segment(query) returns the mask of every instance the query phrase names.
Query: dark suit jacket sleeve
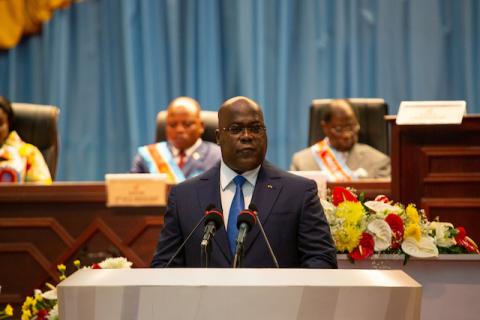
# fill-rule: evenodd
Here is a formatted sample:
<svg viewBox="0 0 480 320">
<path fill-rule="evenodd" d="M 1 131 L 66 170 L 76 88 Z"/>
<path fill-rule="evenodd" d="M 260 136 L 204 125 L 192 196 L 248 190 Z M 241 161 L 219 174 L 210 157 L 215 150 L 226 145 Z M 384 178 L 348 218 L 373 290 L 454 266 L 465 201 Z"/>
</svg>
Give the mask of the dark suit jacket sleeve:
<svg viewBox="0 0 480 320">
<path fill-rule="evenodd" d="M 164 217 L 164 227 L 160 234 L 156 250 L 151 263 L 151 267 L 164 267 L 180 246 L 183 240 L 182 232 L 179 223 L 176 201 L 176 187 L 173 187 L 170 192 L 168 201 L 167 210 Z M 177 257 L 173 261 L 170 266 L 184 266 L 184 255 L 182 250 Z"/>
<path fill-rule="evenodd" d="M 133 161 L 132 168 L 131 166 L 130 173 L 149 173 L 149 170 L 140 154 L 137 153 Z"/>
<path fill-rule="evenodd" d="M 298 250 L 299 250 L 301 266 L 309 268 L 337 268 L 336 249 L 331 235 L 329 226 L 319 201 L 317 187 L 315 182 L 309 180 L 309 185 L 304 195 L 303 209 L 300 217 L 298 235 Z"/>
</svg>

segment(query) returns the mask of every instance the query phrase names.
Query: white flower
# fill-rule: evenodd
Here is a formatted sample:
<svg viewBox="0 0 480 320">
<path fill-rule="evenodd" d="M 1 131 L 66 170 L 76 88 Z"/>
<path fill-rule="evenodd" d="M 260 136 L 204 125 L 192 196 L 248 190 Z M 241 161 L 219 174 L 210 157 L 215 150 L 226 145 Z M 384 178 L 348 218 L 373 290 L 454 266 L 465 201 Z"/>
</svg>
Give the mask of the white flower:
<svg viewBox="0 0 480 320">
<path fill-rule="evenodd" d="M 387 249 L 391 244 L 392 236 L 392 232 L 390 227 L 387 222 L 381 219 L 375 219 L 368 224 L 367 229 L 373 234 L 375 246 L 374 249 L 376 251 L 381 251 Z"/>
<path fill-rule="evenodd" d="M 404 252 L 411 256 L 421 258 L 437 257 L 439 253 L 437 247 L 433 238 L 428 236 L 422 236 L 420 241 L 416 241 L 413 237 L 409 237 L 405 239 L 402 243 L 401 247 Z"/>
<path fill-rule="evenodd" d="M 57 300 L 57 289 L 55 288 L 53 289 L 52 289 L 43 293 L 42 292 L 42 297 L 47 300 Z"/>
<path fill-rule="evenodd" d="M 116 269 L 131 268 L 132 262 L 129 262 L 126 258 L 122 257 L 119 257 L 115 258 L 108 258 L 98 264 L 103 269 Z"/>
<path fill-rule="evenodd" d="M 378 201 L 368 201 L 364 203 L 366 207 L 373 211 L 382 218 L 391 213 L 401 214 L 403 211 L 403 209 L 397 206 L 393 206 L 387 203 L 382 202 Z"/>
<path fill-rule="evenodd" d="M 330 224 L 334 223 L 334 222 L 336 218 L 335 216 L 336 208 L 333 204 L 323 199 L 320 199 L 325 215 Z"/>
<path fill-rule="evenodd" d="M 49 312 L 47 318 L 49 320 L 58 320 L 58 304 L 56 304 Z"/>
<path fill-rule="evenodd" d="M 429 224 L 429 229 L 435 231 L 435 239 L 437 246 L 442 247 L 448 248 L 456 244 L 454 237 L 450 237 L 449 231 L 451 227 L 453 230 L 453 224 L 445 222 L 438 222 L 434 221 Z"/>
</svg>

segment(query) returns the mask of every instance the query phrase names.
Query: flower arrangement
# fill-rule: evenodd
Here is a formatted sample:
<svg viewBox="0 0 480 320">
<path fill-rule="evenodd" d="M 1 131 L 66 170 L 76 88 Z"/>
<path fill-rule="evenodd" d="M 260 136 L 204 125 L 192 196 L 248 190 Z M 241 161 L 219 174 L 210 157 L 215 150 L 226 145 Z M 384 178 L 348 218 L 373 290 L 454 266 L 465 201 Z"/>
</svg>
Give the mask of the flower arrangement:
<svg viewBox="0 0 480 320">
<path fill-rule="evenodd" d="M 462 227 L 455 228 L 451 223 L 435 221 L 428 221 L 423 211 L 416 208 L 414 204 L 404 205 L 392 201 L 385 196 L 377 196 L 374 201 L 361 201 L 353 191 L 340 187 L 335 187 L 326 200 L 321 200 L 338 253 L 348 253 L 349 259 L 353 262 L 371 257 L 375 253 L 400 254 L 405 255 L 404 264 L 410 256 L 421 258 L 435 257 L 442 253 L 479 253 L 478 247 L 472 239 L 467 236 L 466 230 Z"/>
<path fill-rule="evenodd" d="M 36 289 L 33 296 L 27 296 L 24 303 L 23 302 L 21 320 L 58 320 L 58 304 L 56 287 L 49 283 L 45 284 L 50 289 L 44 292 L 40 290 Z M 85 267 L 83 268 L 102 269 L 114 269 L 131 268 L 132 263 L 122 257 L 116 258 L 108 258 L 99 263 L 96 263 L 89 267 Z M 13 308 L 8 304 L 4 311 L 0 311 L 0 319 L 8 319 L 13 316 Z M 62 281 L 66 279 L 66 265 L 61 264 L 56 267 L 60 273 L 59 280 Z M 81 264 L 79 260 L 75 260 L 73 263 L 76 269 L 78 270 L 82 268 Z"/>
</svg>

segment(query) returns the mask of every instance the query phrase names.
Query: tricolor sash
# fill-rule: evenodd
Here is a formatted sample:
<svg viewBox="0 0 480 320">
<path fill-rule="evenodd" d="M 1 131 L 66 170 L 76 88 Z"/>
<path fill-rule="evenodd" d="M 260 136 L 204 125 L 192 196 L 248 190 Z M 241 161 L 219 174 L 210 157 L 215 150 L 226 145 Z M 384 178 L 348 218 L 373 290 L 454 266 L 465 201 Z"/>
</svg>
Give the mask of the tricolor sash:
<svg viewBox="0 0 480 320">
<path fill-rule="evenodd" d="M 185 176 L 182 171 L 179 167 L 174 158 L 170 150 L 169 150 L 166 142 L 161 142 L 155 144 L 139 147 L 138 151 L 144 160 L 148 168 L 150 173 L 163 173 L 167 174 L 167 183 L 173 184 L 181 182 L 185 180 Z"/>
<path fill-rule="evenodd" d="M 326 173 L 329 181 L 349 181 L 357 177 L 348 167 L 345 162 L 337 151 L 329 146 L 327 138 L 310 147 L 312 153 L 316 162 L 320 168 L 322 170 Z"/>
</svg>

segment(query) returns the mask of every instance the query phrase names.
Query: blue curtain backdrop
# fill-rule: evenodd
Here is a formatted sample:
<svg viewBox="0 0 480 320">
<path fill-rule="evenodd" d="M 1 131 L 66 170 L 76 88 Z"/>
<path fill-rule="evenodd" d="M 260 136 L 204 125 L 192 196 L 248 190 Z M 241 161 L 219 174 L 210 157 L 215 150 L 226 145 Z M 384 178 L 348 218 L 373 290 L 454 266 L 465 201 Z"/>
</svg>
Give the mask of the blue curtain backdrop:
<svg viewBox="0 0 480 320">
<path fill-rule="evenodd" d="M 176 96 L 187 95 L 198 99 L 206 110 L 216 110 L 225 99 L 238 95 L 245 95 L 257 100 L 263 107 L 268 128 L 269 144 L 268 158 L 281 167 L 288 168 L 292 153 L 306 146 L 309 103 L 314 98 L 353 97 L 382 97 L 390 104 L 390 114 L 395 114 L 401 100 L 461 99 L 467 101 L 470 113 L 480 113 L 480 2 L 475 0 L 450 1 L 446 0 L 362 0 L 201 0 L 85 0 L 57 13 L 53 20 L 45 26 L 42 35 L 27 38 L 14 50 L 0 52 L 0 93 L 14 101 L 57 105 L 61 108 L 60 123 L 61 144 L 58 180 L 102 180 L 106 172 L 127 172 L 137 146 L 154 141 L 155 114 Z"/>
</svg>

